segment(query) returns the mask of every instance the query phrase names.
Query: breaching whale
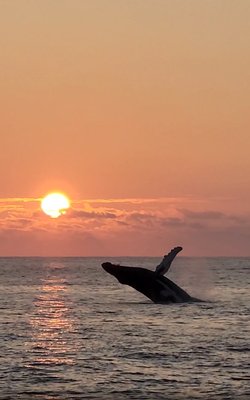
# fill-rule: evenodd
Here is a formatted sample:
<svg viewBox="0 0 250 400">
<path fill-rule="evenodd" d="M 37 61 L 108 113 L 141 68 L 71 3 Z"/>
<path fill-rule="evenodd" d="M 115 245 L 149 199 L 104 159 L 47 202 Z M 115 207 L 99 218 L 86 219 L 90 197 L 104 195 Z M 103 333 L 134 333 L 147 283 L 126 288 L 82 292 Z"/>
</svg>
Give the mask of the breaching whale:
<svg viewBox="0 0 250 400">
<path fill-rule="evenodd" d="M 130 286 L 144 295 L 155 303 L 177 303 L 199 301 L 201 301 L 192 297 L 184 290 L 163 275 L 169 270 L 169 269 L 175 257 L 183 248 L 179 246 L 174 248 L 166 255 L 164 257 L 160 264 L 156 266 L 155 271 L 149 270 L 145 268 L 124 266 L 114 264 L 107 262 L 101 263 L 104 270 L 115 277 L 122 284 L 128 285 Z"/>
</svg>

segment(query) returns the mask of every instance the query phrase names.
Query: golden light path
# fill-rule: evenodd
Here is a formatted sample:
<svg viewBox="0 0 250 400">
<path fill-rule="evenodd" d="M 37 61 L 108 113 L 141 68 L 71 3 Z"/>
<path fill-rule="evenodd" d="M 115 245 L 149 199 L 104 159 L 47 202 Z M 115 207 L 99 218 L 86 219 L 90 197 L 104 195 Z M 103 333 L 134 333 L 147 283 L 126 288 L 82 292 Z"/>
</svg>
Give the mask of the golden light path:
<svg viewBox="0 0 250 400">
<path fill-rule="evenodd" d="M 52 218 L 58 218 L 60 215 L 65 214 L 66 210 L 70 207 L 70 202 L 67 196 L 63 194 L 58 192 L 54 192 L 49 194 L 42 199 L 41 204 L 41 209 L 42 209 L 44 213 Z"/>
<path fill-rule="evenodd" d="M 42 370 L 45 364 L 54 368 L 58 366 L 74 365 L 75 361 L 72 355 L 78 350 L 71 336 L 75 329 L 71 302 L 68 293 L 68 288 L 65 284 L 65 279 L 59 275 L 61 267 L 60 263 L 50 263 L 46 273 L 49 275 L 41 280 L 41 286 L 36 287 L 37 293 L 34 300 L 34 308 L 29 317 L 30 331 L 29 330 L 30 337 L 26 344 L 26 348 L 28 353 L 27 368 L 36 368 Z"/>
</svg>

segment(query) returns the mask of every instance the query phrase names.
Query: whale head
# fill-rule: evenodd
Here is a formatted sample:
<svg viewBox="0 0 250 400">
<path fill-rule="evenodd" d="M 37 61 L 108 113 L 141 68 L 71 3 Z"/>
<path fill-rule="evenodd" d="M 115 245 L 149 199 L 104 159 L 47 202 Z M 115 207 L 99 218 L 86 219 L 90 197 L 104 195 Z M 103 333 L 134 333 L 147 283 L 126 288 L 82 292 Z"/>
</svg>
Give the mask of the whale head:
<svg viewBox="0 0 250 400">
<path fill-rule="evenodd" d="M 109 262 L 104 262 L 106 263 L 102 263 L 102 268 L 107 272 L 113 276 L 122 284 L 127 284 L 129 285 L 132 278 L 134 278 L 131 273 L 130 271 L 130 267 L 124 267 L 119 265 L 115 265 Z"/>
</svg>

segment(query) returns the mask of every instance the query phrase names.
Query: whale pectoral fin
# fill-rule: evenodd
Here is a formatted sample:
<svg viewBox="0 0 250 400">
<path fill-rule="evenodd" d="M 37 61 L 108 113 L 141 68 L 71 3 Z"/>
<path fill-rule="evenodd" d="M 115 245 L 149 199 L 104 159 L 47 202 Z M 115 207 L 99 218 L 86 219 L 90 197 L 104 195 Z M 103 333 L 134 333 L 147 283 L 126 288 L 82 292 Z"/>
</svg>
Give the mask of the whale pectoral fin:
<svg viewBox="0 0 250 400">
<path fill-rule="evenodd" d="M 166 255 L 164 257 L 160 264 L 156 266 L 155 272 L 159 275 L 163 275 L 168 271 L 170 267 L 172 262 L 176 256 L 182 249 L 183 248 L 179 246 L 174 248 Z"/>
</svg>

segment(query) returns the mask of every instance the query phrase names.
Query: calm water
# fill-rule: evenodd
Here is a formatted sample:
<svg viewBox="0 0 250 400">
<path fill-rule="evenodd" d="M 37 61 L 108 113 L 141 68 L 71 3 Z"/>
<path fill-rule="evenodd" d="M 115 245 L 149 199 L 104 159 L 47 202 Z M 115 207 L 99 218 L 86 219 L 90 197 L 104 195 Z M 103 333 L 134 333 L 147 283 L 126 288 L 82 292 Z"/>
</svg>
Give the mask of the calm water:
<svg viewBox="0 0 250 400">
<path fill-rule="evenodd" d="M 179 257 L 174 263 L 168 276 L 193 295 L 207 301 L 203 303 L 164 305 L 155 305 L 133 289 L 119 284 L 113 277 L 105 273 L 100 266 L 104 259 L 94 258 L 0 258 L 0 399 L 153 399 L 250 399 L 250 340 L 249 329 L 250 307 L 249 284 L 250 258 L 222 258 L 196 259 Z M 121 264 L 152 268 L 161 260 L 152 258 L 139 258 L 119 259 L 105 258 Z"/>
</svg>

